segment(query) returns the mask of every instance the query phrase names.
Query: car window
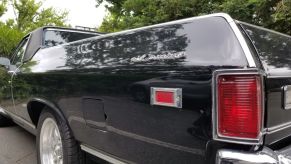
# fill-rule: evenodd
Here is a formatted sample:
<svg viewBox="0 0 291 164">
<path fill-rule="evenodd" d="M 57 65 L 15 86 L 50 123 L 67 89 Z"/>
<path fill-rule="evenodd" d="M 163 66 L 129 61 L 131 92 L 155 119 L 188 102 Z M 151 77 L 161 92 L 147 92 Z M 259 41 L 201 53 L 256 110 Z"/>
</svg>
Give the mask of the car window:
<svg viewBox="0 0 291 164">
<path fill-rule="evenodd" d="M 28 43 L 29 38 L 27 37 L 23 40 L 22 41 L 16 49 L 16 50 L 13 56 L 11 64 L 12 63 L 14 65 L 18 64 L 16 63 L 21 63 L 22 61 L 23 56 L 25 53 Z"/>
<path fill-rule="evenodd" d="M 98 35 L 99 34 L 91 33 L 78 32 L 66 31 L 50 30 L 46 30 L 44 36 L 44 47 L 51 47 L 67 43 L 71 42 L 88 38 L 93 37 Z"/>
<path fill-rule="evenodd" d="M 291 37 L 277 32 L 262 28 L 251 25 L 242 22 L 242 26 L 250 37 L 251 40 L 255 47 L 257 48 L 259 56 L 264 65 L 270 70 L 279 69 L 290 69 L 291 67 L 291 62 L 290 64 L 291 56 Z"/>
</svg>

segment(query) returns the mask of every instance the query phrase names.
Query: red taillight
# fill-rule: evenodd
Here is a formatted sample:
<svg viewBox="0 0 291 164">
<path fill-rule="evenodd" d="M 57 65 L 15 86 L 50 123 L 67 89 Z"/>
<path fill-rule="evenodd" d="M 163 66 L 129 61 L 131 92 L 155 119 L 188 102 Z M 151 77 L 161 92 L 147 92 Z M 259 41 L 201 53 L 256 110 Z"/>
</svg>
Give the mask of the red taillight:
<svg viewBox="0 0 291 164">
<path fill-rule="evenodd" d="M 238 138 L 257 139 L 259 136 L 261 128 L 262 116 L 262 96 L 261 79 L 259 75 L 219 75 L 218 78 L 217 92 L 218 100 L 217 98 L 218 126 L 218 135 L 222 137 L 233 137 Z"/>
</svg>

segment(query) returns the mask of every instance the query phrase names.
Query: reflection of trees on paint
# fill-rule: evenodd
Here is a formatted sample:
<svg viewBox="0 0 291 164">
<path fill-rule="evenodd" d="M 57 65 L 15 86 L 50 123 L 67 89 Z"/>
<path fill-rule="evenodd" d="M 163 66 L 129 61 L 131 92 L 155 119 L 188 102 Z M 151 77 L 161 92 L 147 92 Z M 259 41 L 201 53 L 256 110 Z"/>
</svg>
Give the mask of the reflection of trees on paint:
<svg viewBox="0 0 291 164">
<path fill-rule="evenodd" d="M 31 93 L 34 87 L 32 83 L 34 82 L 34 79 L 25 79 L 19 78 L 17 77 L 22 76 L 22 72 L 31 72 L 31 68 L 32 66 L 37 64 L 37 62 L 35 61 L 27 61 L 21 68 L 21 72 L 18 72 L 16 76 L 14 76 L 13 81 L 13 90 L 14 94 L 13 95 L 16 99 L 28 97 Z M 8 82 L 11 81 L 11 74 L 8 74 L 6 69 L 4 67 L 0 67 L 0 100 L 11 100 L 12 97 L 11 92 L 11 84 Z"/>
<path fill-rule="evenodd" d="M 291 69 L 291 37 L 289 37 L 271 32 L 255 28 L 250 26 L 245 25 L 243 26 L 247 29 L 247 33 L 249 34 L 260 54 L 260 57 L 262 61 L 271 66 L 278 68 L 286 67 Z"/>
<path fill-rule="evenodd" d="M 96 36 L 95 34 L 80 33 L 80 32 L 78 33 L 62 31 L 52 30 L 50 30 L 45 32 L 45 38 L 44 43 L 45 47 L 51 47 L 67 43 L 75 41 L 80 40 L 91 37 Z"/>
<path fill-rule="evenodd" d="M 10 78 L 9 74 L 7 74 L 7 71 L 4 67 L 0 67 L 0 100 L 4 100 L 10 97 L 11 97 L 10 86 L 9 82 Z"/>
<path fill-rule="evenodd" d="M 24 63 L 21 68 L 23 72 L 31 72 L 31 67 L 32 67 L 37 64 L 39 63 L 36 61 L 31 60 L 29 61 Z"/>
<path fill-rule="evenodd" d="M 66 66 L 73 68 L 80 68 L 93 66 L 95 67 L 118 66 L 131 65 L 131 58 L 144 55 L 148 56 L 151 55 L 164 55 L 176 53 L 185 51 L 188 44 L 188 39 L 185 34 L 180 34 L 178 30 L 183 29 L 183 25 L 177 24 L 172 26 L 158 27 L 154 28 L 126 34 L 111 36 L 104 38 L 97 39 L 85 41 L 82 45 L 86 45 L 80 47 L 80 43 L 70 45 L 65 47 L 67 52 L 67 57 Z M 183 62 L 185 58 L 183 57 L 179 59 L 169 60 L 164 60 L 155 61 L 153 60 L 140 62 L 144 65 L 154 65 L 159 64 L 176 65 L 181 62 Z M 88 52 L 86 53 L 80 53 L 80 48 L 82 52 Z"/>
</svg>

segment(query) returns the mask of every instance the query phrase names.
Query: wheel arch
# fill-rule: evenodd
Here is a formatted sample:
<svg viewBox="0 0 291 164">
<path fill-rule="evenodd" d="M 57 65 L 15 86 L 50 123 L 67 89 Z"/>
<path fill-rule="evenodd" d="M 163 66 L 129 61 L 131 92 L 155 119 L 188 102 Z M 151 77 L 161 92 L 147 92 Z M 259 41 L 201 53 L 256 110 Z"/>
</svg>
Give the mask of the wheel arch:
<svg viewBox="0 0 291 164">
<path fill-rule="evenodd" d="M 31 99 L 30 99 L 27 105 L 27 107 L 28 113 L 33 124 L 34 124 L 36 128 L 37 126 L 41 112 L 46 108 L 53 111 L 56 114 L 60 117 L 67 122 L 64 115 L 60 109 L 53 103 L 47 100 L 40 98 L 33 98 Z"/>
</svg>

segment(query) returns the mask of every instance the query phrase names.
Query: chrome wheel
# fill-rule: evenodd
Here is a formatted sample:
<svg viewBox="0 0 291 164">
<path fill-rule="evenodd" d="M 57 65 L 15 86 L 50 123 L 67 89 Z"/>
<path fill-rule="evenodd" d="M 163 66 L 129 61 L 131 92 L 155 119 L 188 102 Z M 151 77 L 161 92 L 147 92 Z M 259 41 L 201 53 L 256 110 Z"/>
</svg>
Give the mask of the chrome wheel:
<svg viewBox="0 0 291 164">
<path fill-rule="evenodd" d="M 43 123 L 42 126 L 40 136 L 39 145 L 40 143 L 39 149 L 40 147 L 40 156 L 41 164 L 63 164 L 63 149 L 61 137 L 59 129 L 54 119 L 50 118 L 46 118 Z"/>
</svg>

